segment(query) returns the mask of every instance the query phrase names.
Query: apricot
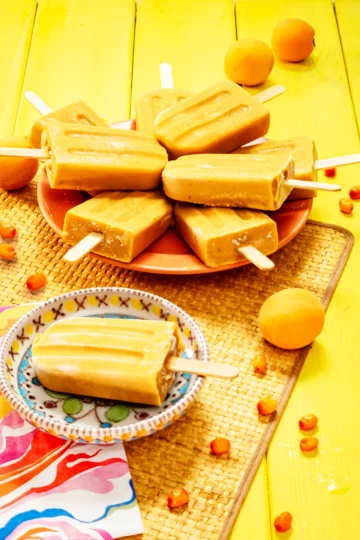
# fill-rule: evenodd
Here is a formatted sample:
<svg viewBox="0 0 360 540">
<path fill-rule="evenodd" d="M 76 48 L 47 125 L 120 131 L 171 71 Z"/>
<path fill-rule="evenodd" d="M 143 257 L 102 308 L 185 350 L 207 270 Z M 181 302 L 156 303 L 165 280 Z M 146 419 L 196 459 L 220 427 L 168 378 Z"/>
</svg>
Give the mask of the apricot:
<svg viewBox="0 0 360 540">
<path fill-rule="evenodd" d="M 37 172 L 38 166 L 38 160 L 30 158 L 6 157 L 0 157 L 0 189 L 9 190 L 7 191 L 14 190 L 27 186 Z M 0 138 L 0 147 L 25 148 L 33 148 L 25 138 L 21 137 L 11 136 L 11 137 Z"/>
<path fill-rule="evenodd" d="M 274 56 L 269 46 L 261 40 L 249 38 L 236 41 L 229 49 L 226 54 L 224 67 L 227 77 L 234 82 L 247 86 L 255 86 L 264 82 L 271 72 L 274 65 Z"/>
<path fill-rule="evenodd" d="M 298 62 L 307 58 L 313 50 L 315 45 L 314 39 L 315 31 L 308 23 L 300 19 L 286 19 L 278 22 L 273 31 L 272 42 L 272 48 L 275 54 L 281 60 L 291 62 Z"/>
<path fill-rule="evenodd" d="M 259 322 L 260 330 L 264 338 L 272 344 L 281 348 L 290 350 L 301 348 L 311 343 L 321 332 L 324 325 L 325 315 L 325 311 L 321 303 L 315 295 L 309 290 L 297 288 L 288 288 L 274 294 L 265 301 L 261 308 L 259 316 Z"/>
</svg>

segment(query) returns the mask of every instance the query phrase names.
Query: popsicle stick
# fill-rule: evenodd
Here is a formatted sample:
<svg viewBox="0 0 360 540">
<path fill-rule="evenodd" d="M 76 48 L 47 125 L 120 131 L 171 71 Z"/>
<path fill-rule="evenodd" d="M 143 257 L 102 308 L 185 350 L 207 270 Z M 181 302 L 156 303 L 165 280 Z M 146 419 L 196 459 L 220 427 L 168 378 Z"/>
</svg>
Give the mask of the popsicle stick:
<svg viewBox="0 0 360 540">
<path fill-rule="evenodd" d="M 13 157 L 21 157 L 39 159 L 47 159 L 50 157 L 48 151 L 45 149 L 22 148 L 0 147 L 0 156 Z"/>
<path fill-rule="evenodd" d="M 64 260 L 71 263 L 76 262 L 83 258 L 86 255 L 103 240 L 103 235 L 98 233 L 90 233 L 83 239 L 66 253 L 64 257 Z"/>
<path fill-rule="evenodd" d="M 356 163 L 360 163 L 360 153 L 356 153 L 358 154 L 353 154 L 320 160 L 315 160 L 315 170 L 325 169 L 329 167 L 334 167 L 347 165 Z"/>
<path fill-rule="evenodd" d="M 229 364 L 211 363 L 204 362 L 197 360 L 189 360 L 184 358 L 172 357 L 166 363 L 166 368 L 173 372 L 183 372 L 208 377 L 206 376 L 228 379 L 233 379 L 237 377 L 239 373 L 239 369 L 236 367 Z"/>
<path fill-rule="evenodd" d="M 279 95 L 280 95 L 286 91 L 285 87 L 281 85 L 274 85 L 265 90 L 254 95 L 255 98 L 262 103 L 263 103 L 270 100 Z"/>
<path fill-rule="evenodd" d="M 161 88 L 174 88 L 174 84 L 173 77 L 172 67 L 169 63 L 165 62 L 164 62 L 160 64 L 160 80 Z"/>
<path fill-rule="evenodd" d="M 246 259 L 260 269 L 265 271 L 274 269 L 275 266 L 273 262 L 256 248 L 252 246 L 237 247 L 237 251 L 243 255 Z"/>
<path fill-rule="evenodd" d="M 25 91 L 24 96 L 31 105 L 42 115 L 46 115 L 51 113 L 52 109 L 34 92 L 30 91 Z"/>
<path fill-rule="evenodd" d="M 341 185 L 326 183 L 307 181 L 291 179 L 285 180 L 285 185 L 295 188 L 300 188 L 302 189 L 326 191 L 333 192 L 341 190 Z"/>
</svg>

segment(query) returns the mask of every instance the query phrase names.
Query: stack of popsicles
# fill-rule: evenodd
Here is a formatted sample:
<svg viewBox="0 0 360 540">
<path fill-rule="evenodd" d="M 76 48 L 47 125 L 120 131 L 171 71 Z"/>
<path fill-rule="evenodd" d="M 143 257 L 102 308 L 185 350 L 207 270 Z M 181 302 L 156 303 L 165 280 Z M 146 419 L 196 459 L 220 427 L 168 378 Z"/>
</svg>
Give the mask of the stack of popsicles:
<svg viewBox="0 0 360 540">
<path fill-rule="evenodd" d="M 82 101 L 44 116 L 33 126 L 30 137 L 32 144 L 42 149 L 33 151 L 33 156 L 44 160 L 49 181 L 52 189 L 74 189 L 100 193 L 67 213 L 64 226 L 64 238 L 77 247 L 68 253 L 67 260 L 74 261 L 90 251 L 125 262 L 130 262 L 168 229 L 172 220 L 174 202 L 174 218 L 178 232 L 206 265 L 212 267 L 233 264 L 245 257 L 261 268 L 270 269 L 274 266 L 266 256 L 278 249 L 277 225 L 264 211 L 270 212 L 279 209 L 286 199 L 314 196 L 317 189 L 338 190 L 340 186 L 316 183 L 315 166 L 316 150 L 310 137 L 295 137 L 286 141 L 244 146 L 267 134 L 270 123 L 270 112 L 260 101 L 233 82 L 225 80 L 196 94 L 167 87 L 140 96 L 136 105 L 137 131 L 113 129 Z"/>
</svg>

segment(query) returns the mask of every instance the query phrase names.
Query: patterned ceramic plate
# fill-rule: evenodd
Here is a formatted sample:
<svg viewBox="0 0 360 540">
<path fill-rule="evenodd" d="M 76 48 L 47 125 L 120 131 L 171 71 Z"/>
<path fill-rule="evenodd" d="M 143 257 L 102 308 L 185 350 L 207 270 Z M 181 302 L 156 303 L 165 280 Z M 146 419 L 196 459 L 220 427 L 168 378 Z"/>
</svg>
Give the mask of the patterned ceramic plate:
<svg viewBox="0 0 360 540">
<path fill-rule="evenodd" d="M 123 440 L 131 440 L 151 434 L 166 427 L 181 416 L 195 397 L 203 382 L 203 378 L 183 373 L 178 373 L 162 407 L 146 406 L 54 392 L 43 387 L 36 377 L 32 361 L 32 351 L 31 346 L 37 334 L 42 332 L 54 322 L 66 317 L 79 316 L 92 316 L 108 318 L 157 319 L 170 320 L 178 323 L 185 345 L 183 357 L 209 361 L 207 346 L 203 334 L 191 317 L 175 305 L 155 295 L 135 290 L 119 288 L 98 288 L 68 293 L 41 304 L 25 315 L 16 323 L 4 338 L 0 351 L 0 390 L 16 411 L 35 426 L 54 435 L 83 443 L 110 444 Z"/>
</svg>

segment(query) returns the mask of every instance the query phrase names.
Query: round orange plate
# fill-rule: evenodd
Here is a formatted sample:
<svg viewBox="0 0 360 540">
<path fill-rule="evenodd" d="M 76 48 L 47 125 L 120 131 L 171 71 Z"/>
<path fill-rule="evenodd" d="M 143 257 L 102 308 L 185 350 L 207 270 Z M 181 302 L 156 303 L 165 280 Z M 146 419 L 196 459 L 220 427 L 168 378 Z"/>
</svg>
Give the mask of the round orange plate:
<svg viewBox="0 0 360 540">
<path fill-rule="evenodd" d="M 166 274 L 203 274 L 226 270 L 239 267 L 249 263 L 245 260 L 234 264 L 217 268 L 207 268 L 181 239 L 175 230 L 171 229 L 145 251 L 130 263 L 123 263 L 94 254 L 93 256 L 108 263 L 133 270 L 151 273 Z M 44 169 L 40 175 L 38 186 L 38 200 L 40 208 L 46 220 L 57 234 L 61 236 L 65 215 L 68 210 L 88 199 L 89 195 L 84 192 L 67 190 L 55 190 L 51 189 Z M 279 249 L 295 237 L 306 223 L 312 207 L 312 199 L 286 202 L 280 210 L 269 214 L 277 223 L 279 239 Z"/>
</svg>

